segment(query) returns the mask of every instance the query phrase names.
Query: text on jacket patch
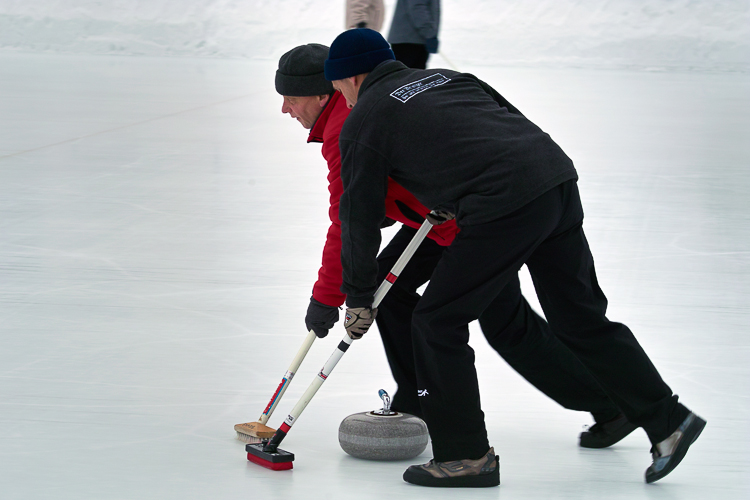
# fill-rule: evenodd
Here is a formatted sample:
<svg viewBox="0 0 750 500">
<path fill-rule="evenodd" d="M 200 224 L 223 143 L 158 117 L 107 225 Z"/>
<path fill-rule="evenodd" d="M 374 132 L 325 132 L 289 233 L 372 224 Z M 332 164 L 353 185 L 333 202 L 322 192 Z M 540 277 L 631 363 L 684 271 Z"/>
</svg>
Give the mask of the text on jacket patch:
<svg viewBox="0 0 750 500">
<path fill-rule="evenodd" d="M 425 389 L 421 389 L 423 390 L 418 390 L 418 396 L 427 396 L 429 394 L 427 390 Z"/>
<path fill-rule="evenodd" d="M 390 96 L 395 98 L 405 103 L 411 98 L 420 93 L 435 87 L 447 83 L 450 79 L 438 73 L 402 86 L 391 93 Z"/>
</svg>

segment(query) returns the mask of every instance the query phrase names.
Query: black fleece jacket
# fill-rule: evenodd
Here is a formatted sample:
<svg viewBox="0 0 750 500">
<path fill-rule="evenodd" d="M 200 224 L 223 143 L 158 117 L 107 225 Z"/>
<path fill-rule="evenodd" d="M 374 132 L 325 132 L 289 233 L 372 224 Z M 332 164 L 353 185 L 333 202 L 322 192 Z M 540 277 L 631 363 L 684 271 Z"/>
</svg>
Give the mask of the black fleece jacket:
<svg viewBox="0 0 750 500">
<path fill-rule="evenodd" d="M 342 232 L 343 292 L 347 294 L 347 304 L 351 307 L 371 306 L 376 286 L 377 265 L 376 258 L 380 243 L 380 227 L 385 217 L 385 200 L 389 176 L 413 194 L 429 209 L 446 209 L 456 214 L 458 226 L 482 224 L 495 220 L 521 207 L 557 185 L 577 177 L 573 163 L 553 140 L 487 84 L 470 74 L 441 69 L 423 70 L 409 69 L 399 61 L 382 62 L 366 77 L 359 91 L 357 103 L 344 124 L 339 139 L 342 161 L 341 175 L 344 189 L 339 209 Z"/>
</svg>

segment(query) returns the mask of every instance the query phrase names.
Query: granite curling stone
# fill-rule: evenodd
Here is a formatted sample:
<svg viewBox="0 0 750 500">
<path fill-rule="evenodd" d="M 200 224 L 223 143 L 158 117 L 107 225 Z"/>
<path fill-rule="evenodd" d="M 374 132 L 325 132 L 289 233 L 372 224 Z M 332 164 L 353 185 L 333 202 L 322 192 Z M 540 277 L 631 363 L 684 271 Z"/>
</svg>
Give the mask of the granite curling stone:
<svg viewBox="0 0 750 500">
<path fill-rule="evenodd" d="M 416 416 L 390 410 L 390 399 L 385 391 L 381 389 L 380 394 L 384 401 L 384 409 L 350 415 L 343 420 L 339 428 L 339 443 L 343 450 L 351 456 L 362 459 L 388 461 L 393 460 L 404 460 L 416 457 L 425 450 L 429 441 L 429 435 L 425 422 Z"/>
</svg>

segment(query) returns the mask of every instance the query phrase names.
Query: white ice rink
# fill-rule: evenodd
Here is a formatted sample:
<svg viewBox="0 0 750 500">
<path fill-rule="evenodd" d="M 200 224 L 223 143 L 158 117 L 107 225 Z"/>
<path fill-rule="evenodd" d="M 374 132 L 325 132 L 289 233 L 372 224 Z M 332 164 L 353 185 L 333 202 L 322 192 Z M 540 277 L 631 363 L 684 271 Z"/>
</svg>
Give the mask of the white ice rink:
<svg viewBox="0 0 750 500">
<path fill-rule="evenodd" d="M 347 456 L 337 443 L 337 426 L 346 415 L 379 408 L 378 389 L 395 390 L 376 330 L 353 345 L 281 445 L 297 456 L 293 471 L 273 472 L 248 462 L 232 425 L 258 418 L 305 335 L 303 318 L 319 264 L 327 223 L 326 167 L 318 145 L 306 144 L 306 130 L 280 112 L 281 101 L 273 87 L 275 61 L 141 58 L 1 53 L 0 58 L 0 496 L 3 500 L 82 499 L 450 499 L 750 499 L 750 75 L 743 73 L 682 73 L 462 66 L 487 81 L 555 139 L 576 162 L 586 217 L 585 226 L 610 305 L 609 318 L 628 324 L 680 399 L 709 423 L 677 470 L 655 485 L 644 485 L 642 474 L 651 461 L 647 436 L 640 430 L 608 450 L 578 449 L 577 436 L 590 416 L 561 409 L 509 369 L 473 327 L 472 332 L 489 435 L 501 459 L 501 487 L 474 491 L 425 489 L 404 483 L 400 475 L 409 464 L 429 461 L 430 449 L 413 462 L 366 462 Z M 343 336 L 340 322 L 328 338 L 317 341 L 269 424 L 278 426 Z M 533 289 L 524 275 L 523 288 L 534 304 Z"/>
</svg>

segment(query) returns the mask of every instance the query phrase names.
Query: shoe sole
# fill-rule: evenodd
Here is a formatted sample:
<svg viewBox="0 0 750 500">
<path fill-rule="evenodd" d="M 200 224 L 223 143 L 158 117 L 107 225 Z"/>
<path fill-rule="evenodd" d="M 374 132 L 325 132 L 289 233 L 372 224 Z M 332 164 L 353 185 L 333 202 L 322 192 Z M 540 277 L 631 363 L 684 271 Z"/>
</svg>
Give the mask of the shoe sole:
<svg viewBox="0 0 750 500">
<path fill-rule="evenodd" d="M 652 483 L 659 480 L 667 475 L 677 467 L 686 454 L 689 448 L 700 435 L 705 427 L 707 422 L 693 413 L 694 420 L 684 431 L 683 437 L 673 453 L 671 458 L 664 469 L 656 473 L 649 474 L 649 469 L 647 469 L 645 476 L 646 483 Z"/>
<path fill-rule="evenodd" d="M 598 449 L 610 447 L 623 439 L 639 427 L 629 422 L 627 422 L 615 432 L 611 434 L 609 439 L 605 441 L 594 441 L 595 438 L 588 439 L 587 433 L 581 433 L 579 446 L 583 448 Z"/>
</svg>

